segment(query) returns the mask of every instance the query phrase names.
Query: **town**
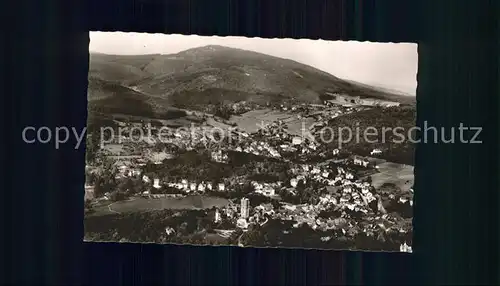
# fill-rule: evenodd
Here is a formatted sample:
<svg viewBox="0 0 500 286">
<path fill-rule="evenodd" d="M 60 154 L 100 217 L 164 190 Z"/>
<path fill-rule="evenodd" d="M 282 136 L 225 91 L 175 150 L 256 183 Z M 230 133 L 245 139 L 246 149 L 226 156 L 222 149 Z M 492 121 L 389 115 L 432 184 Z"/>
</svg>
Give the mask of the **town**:
<svg viewBox="0 0 500 286">
<path fill-rule="evenodd" d="M 365 101 L 345 95 L 330 95 L 330 99 L 318 104 L 287 102 L 276 104 L 257 105 L 245 102 L 223 107 L 228 116 L 218 116 L 217 106 L 208 106 L 200 111 L 187 110 L 185 116 L 169 120 L 154 120 L 127 118 L 112 118 L 114 128 L 128 130 L 133 127 L 151 133 L 145 138 L 134 139 L 131 132 L 123 132 L 102 146 L 97 141 L 100 135 L 97 131 L 87 134 L 87 156 L 85 199 L 86 239 L 95 241 L 108 239 L 135 242 L 163 242 L 272 247 L 342 248 L 412 252 L 413 167 L 409 164 L 393 163 L 383 156 L 394 149 L 379 144 L 361 152 L 351 146 L 334 148 L 317 140 L 321 127 L 330 126 L 337 118 L 372 110 L 392 110 L 401 108 L 397 102 Z M 110 226 L 107 236 L 94 229 L 92 221 L 119 216 L 132 220 L 133 213 L 161 213 L 166 210 L 167 221 L 156 224 L 155 229 L 136 235 L 136 240 L 117 226 Z M 191 227 L 177 218 L 178 225 L 167 222 L 175 217 L 190 216 L 190 212 L 196 217 Z M 313 126 L 308 136 L 300 136 L 304 122 Z M 268 233 L 280 231 L 273 237 Z"/>
</svg>

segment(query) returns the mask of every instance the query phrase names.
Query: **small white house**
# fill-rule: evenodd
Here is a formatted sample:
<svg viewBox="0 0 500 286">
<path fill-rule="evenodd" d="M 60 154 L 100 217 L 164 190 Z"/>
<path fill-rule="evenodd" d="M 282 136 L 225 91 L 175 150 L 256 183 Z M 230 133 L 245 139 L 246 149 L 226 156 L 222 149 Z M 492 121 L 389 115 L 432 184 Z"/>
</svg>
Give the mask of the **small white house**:
<svg viewBox="0 0 500 286">
<path fill-rule="evenodd" d="M 369 163 L 369 161 L 360 159 L 359 158 L 355 158 L 354 160 L 354 164 L 357 165 L 365 167 L 367 167 Z"/>
<path fill-rule="evenodd" d="M 196 183 L 190 183 L 190 189 L 191 191 L 195 191 L 197 187 Z"/>
<path fill-rule="evenodd" d="M 412 247 L 408 245 L 407 244 L 405 241 L 404 243 L 400 245 L 400 252 L 403 252 L 412 253 Z"/>
<path fill-rule="evenodd" d="M 340 152 L 340 150 L 338 149 L 334 149 L 332 153 L 333 153 L 334 156 L 339 154 Z"/>
<path fill-rule="evenodd" d="M 290 185 L 295 188 L 298 184 L 298 180 L 296 178 L 292 178 L 290 181 Z"/>
<path fill-rule="evenodd" d="M 221 221 L 221 215 L 218 209 L 216 209 L 215 214 L 214 222 L 216 223 Z"/>
<path fill-rule="evenodd" d="M 245 218 L 241 218 L 237 220 L 237 227 L 243 229 L 247 229 L 248 227 L 248 223 L 246 219 Z"/>
<path fill-rule="evenodd" d="M 218 186 L 218 190 L 221 191 L 225 191 L 225 187 L 224 183 L 219 183 Z"/>
<path fill-rule="evenodd" d="M 271 187 L 267 187 L 262 190 L 263 195 L 268 196 L 274 196 L 275 194 L 275 189 Z"/>
<path fill-rule="evenodd" d="M 161 188 L 160 184 L 160 180 L 158 179 L 154 179 L 153 187 L 157 189 Z"/>
<path fill-rule="evenodd" d="M 370 154 L 373 155 L 377 155 L 382 153 L 383 152 L 379 149 L 373 149 Z"/>
<path fill-rule="evenodd" d="M 198 185 L 198 192 L 205 192 L 205 185 L 201 183 Z"/>
<path fill-rule="evenodd" d="M 149 177 L 145 175 L 144 175 L 142 179 L 145 183 L 150 183 L 151 181 Z"/>
<path fill-rule="evenodd" d="M 165 231 L 167 235 L 171 235 L 175 233 L 175 230 L 173 228 L 169 227 L 168 227 L 164 229 L 166 230 Z"/>
<path fill-rule="evenodd" d="M 293 137 L 292 140 L 292 144 L 294 145 L 298 145 L 302 144 L 302 138 L 300 137 Z"/>
</svg>

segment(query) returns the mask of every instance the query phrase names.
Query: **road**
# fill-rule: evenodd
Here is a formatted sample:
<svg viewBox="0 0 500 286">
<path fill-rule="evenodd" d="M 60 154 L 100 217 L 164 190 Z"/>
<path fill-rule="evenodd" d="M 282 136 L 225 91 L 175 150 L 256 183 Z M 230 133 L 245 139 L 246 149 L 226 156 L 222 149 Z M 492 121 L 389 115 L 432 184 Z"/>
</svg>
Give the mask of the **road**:
<svg viewBox="0 0 500 286">
<path fill-rule="evenodd" d="M 240 247 L 244 247 L 243 243 L 241 241 L 242 236 L 246 233 L 244 231 L 238 238 L 238 246 Z"/>
</svg>

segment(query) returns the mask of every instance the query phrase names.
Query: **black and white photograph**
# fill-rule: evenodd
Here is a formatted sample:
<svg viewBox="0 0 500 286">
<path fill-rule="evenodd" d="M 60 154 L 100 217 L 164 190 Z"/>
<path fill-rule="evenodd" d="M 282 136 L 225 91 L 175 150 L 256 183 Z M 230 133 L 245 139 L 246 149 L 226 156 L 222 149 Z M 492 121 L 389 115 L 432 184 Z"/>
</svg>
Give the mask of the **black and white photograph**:
<svg viewBox="0 0 500 286">
<path fill-rule="evenodd" d="M 84 241 L 134 243 L 316 249 L 367 251 L 412 252 L 414 176 L 417 72 L 418 60 L 417 43 L 385 43 L 296 39 L 276 39 L 112 32 L 91 32 L 89 50 L 88 101 L 84 206 Z"/>
</svg>

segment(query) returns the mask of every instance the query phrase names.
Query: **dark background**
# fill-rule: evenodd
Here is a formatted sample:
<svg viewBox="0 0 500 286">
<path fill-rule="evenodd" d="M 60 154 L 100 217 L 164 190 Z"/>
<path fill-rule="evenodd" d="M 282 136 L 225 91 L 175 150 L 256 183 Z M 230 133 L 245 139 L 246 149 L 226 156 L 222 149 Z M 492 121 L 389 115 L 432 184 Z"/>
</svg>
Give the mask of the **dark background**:
<svg viewBox="0 0 500 286">
<path fill-rule="evenodd" d="M 19 285 L 156 285 L 165 284 L 246 285 L 419 284 L 484 284 L 498 282 L 498 170 L 497 165 L 498 97 L 498 1 L 440 1 L 270 0 L 237 1 L 233 0 L 90 0 L 86 1 L 36 1 L 5 10 L 3 42 L 11 55 L 4 57 L 2 82 L 3 94 L 1 114 L 4 146 L 0 160 L 5 168 L 1 176 L 1 256 L 0 284 Z M 419 42 L 418 101 L 418 126 L 426 119 L 431 126 L 482 126 L 481 144 L 419 144 L 416 156 L 415 234 L 413 255 L 403 254 L 211 247 L 99 244 L 82 243 L 83 221 L 84 148 L 74 149 L 75 142 L 69 142 L 57 151 L 51 144 L 23 144 L 20 131 L 26 126 L 67 126 L 82 130 L 86 122 L 86 96 L 89 30 L 179 33 L 205 35 L 226 35 L 390 42 Z"/>
</svg>

